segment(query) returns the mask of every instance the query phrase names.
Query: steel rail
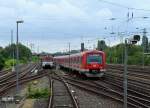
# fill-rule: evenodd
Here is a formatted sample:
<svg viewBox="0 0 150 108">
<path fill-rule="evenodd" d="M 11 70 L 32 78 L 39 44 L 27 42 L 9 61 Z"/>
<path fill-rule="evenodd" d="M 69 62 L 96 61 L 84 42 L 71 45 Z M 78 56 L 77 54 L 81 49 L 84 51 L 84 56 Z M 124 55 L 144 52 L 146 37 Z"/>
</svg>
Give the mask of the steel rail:
<svg viewBox="0 0 150 108">
<path fill-rule="evenodd" d="M 54 71 L 54 74 L 58 77 L 59 81 L 63 82 L 64 86 L 66 87 L 69 94 L 72 100 L 74 107 L 72 108 L 79 108 L 79 107 L 78 103 L 76 99 L 71 91 L 67 81 L 60 75 L 58 74 Z M 52 78 L 53 78 L 53 77 L 52 76 Z M 55 79 L 55 78 L 54 77 L 54 79 Z M 57 79 L 56 78 L 56 80 L 57 80 Z"/>
</svg>

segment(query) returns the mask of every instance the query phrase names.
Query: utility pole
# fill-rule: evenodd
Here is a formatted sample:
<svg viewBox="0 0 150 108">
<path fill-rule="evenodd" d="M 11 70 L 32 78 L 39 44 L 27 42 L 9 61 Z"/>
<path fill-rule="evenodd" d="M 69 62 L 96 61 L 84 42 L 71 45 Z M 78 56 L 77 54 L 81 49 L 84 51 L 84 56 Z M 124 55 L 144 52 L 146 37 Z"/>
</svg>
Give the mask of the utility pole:
<svg viewBox="0 0 150 108">
<path fill-rule="evenodd" d="M 124 64 L 124 68 L 123 79 L 124 93 L 124 108 L 127 108 L 127 97 L 128 93 L 127 95 L 128 91 L 127 93 L 127 86 L 128 88 L 127 83 L 127 77 L 128 79 L 127 72 L 127 64 L 128 60 L 127 51 L 127 46 L 128 42 L 127 44 L 127 39 L 125 39 L 125 53 Z M 132 16 L 130 19 L 130 14 L 128 10 L 127 17 L 127 28 L 126 29 L 128 29 L 128 24 L 130 20 L 132 20 L 133 16 L 133 12 L 132 15 Z M 126 31 L 126 36 L 127 34 L 127 30 Z"/>
<path fill-rule="evenodd" d="M 127 52 L 127 38 L 125 41 L 125 53 L 124 57 L 125 55 L 124 64 L 124 71 L 123 75 L 124 79 L 124 108 L 127 108 L 127 63 L 128 59 Z"/>
<path fill-rule="evenodd" d="M 111 60 L 112 62 L 111 54 L 112 56 L 111 52 L 112 48 L 111 50 L 111 43 L 110 39 L 108 39 L 109 45 L 109 61 L 110 65 L 112 63 Z"/>
<path fill-rule="evenodd" d="M 38 63 L 39 61 L 39 43 L 37 49 L 38 59 Z"/>
<path fill-rule="evenodd" d="M 17 58 L 16 63 L 16 95 L 20 94 L 19 93 L 19 42 L 18 29 L 18 25 L 19 23 L 23 23 L 25 21 L 16 21 L 17 27 L 16 35 L 17 33 L 16 37 L 17 35 L 16 40 L 17 38 L 16 43 L 16 60 Z"/>
<path fill-rule="evenodd" d="M 17 58 L 16 65 L 16 70 L 15 68 L 16 72 L 17 76 L 16 74 L 17 77 L 16 84 L 17 82 L 16 87 L 16 93 L 18 96 L 19 92 L 19 82 L 18 84 L 19 76 L 19 49 L 18 45 L 19 47 L 18 42 L 18 21 L 17 24 L 17 36 L 16 40 L 17 38 L 16 43 L 16 60 Z"/>
<path fill-rule="evenodd" d="M 30 43 L 31 54 L 30 58 L 30 62 L 32 62 L 32 57 L 34 45 L 33 43 Z"/>
<path fill-rule="evenodd" d="M 111 61 L 108 62 L 112 63 L 112 57 L 111 59 L 112 54 L 111 50 L 112 50 L 110 42 L 109 41 L 110 47 L 110 54 L 109 58 L 110 56 L 109 60 Z M 111 31 L 110 36 L 112 37 L 115 33 L 113 30 L 113 24 L 111 27 Z M 116 19 L 116 18 L 112 18 L 108 20 L 115 21 Z M 113 59 L 113 61 L 114 61 L 114 60 Z"/>
<path fill-rule="evenodd" d="M 69 73 L 70 71 L 70 41 L 69 43 Z"/>
<path fill-rule="evenodd" d="M 143 34 L 142 45 L 143 52 L 142 59 L 142 65 L 144 70 L 145 61 L 144 58 L 144 54 L 147 49 L 147 42 L 146 41 L 148 40 L 146 36 L 147 32 L 145 27 L 143 30 Z"/>
<path fill-rule="evenodd" d="M 123 34 L 121 32 L 120 33 L 118 29 L 118 37 L 120 37 L 120 41 L 121 45 L 120 48 L 122 49 L 121 53 L 122 51 L 121 58 L 121 64 L 124 64 L 124 47 L 123 38 Z"/>
<path fill-rule="evenodd" d="M 13 30 L 11 30 L 11 46 L 13 43 Z"/>
<path fill-rule="evenodd" d="M 14 56 L 15 56 L 14 52 L 13 39 L 13 30 L 11 30 L 11 41 L 12 53 L 13 62 L 12 71 L 13 73 L 15 71 L 14 64 Z"/>
<path fill-rule="evenodd" d="M 11 30 L 10 33 L 10 42 L 9 46 L 11 47 L 11 51 L 12 50 L 13 38 L 13 30 Z M 11 53 L 10 55 L 11 59 L 13 57 L 13 53 Z M 12 52 L 13 52 L 14 51 L 12 51 Z"/>
</svg>

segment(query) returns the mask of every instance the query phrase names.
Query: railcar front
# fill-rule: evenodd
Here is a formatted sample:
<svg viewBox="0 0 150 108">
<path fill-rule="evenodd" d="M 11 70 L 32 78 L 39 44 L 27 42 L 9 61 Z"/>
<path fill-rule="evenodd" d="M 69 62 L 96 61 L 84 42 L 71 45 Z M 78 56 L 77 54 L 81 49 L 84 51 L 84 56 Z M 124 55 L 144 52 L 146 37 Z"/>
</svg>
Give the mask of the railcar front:
<svg viewBox="0 0 150 108">
<path fill-rule="evenodd" d="M 82 56 L 82 63 L 80 72 L 83 73 L 88 77 L 102 77 L 104 74 L 106 70 L 106 68 L 105 70 L 106 64 L 105 53 L 101 51 L 93 50 L 95 51 L 89 51 L 85 52 Z"/>
<path fill-rule="evenodd" d="M 53 57 L 49 56 L 45 56 L 47 57 L 43 57 L 41 61 L 42 63 L 42 67 L 45 68 L 53 68 L 54 66 Z"/>
</svg>

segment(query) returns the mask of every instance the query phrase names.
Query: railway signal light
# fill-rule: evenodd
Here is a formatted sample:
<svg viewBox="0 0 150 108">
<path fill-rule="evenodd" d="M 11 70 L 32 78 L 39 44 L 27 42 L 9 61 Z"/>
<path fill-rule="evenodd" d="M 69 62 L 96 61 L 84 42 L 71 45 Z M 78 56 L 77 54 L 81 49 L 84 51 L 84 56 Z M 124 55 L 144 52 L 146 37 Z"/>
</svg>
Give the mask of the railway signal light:
<svg viewBox="0 0 150 108">
<path fill-rule="evenodd" d="M 140 35 L 134 35 L 134 36 L 128 39 L 129 40 L 129 44 L 136 44 L 139 40 L 140 42 Z"/>
<path fill-rule="evenodd" d="M 81 52 L 85 51 L 84 50 L 84 43 L 81 43 Z"/>
</svg>

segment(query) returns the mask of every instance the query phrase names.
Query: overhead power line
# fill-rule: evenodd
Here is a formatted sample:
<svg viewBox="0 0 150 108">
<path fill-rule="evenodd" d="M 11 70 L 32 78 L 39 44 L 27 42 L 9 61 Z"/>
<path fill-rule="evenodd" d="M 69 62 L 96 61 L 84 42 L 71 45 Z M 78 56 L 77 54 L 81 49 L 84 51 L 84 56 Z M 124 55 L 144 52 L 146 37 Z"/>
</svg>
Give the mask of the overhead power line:
<svg viewBox="0 0 150 108">
<path fill-rule="evenodd" d="M 141 9 L 143 8 L 139 9 L 141 8 L 128 7 L 128 6 L 117 3 L 104 0 L 98 0 L 101 2 L 105 2 L 103 3 L 109 4 L 114 6 L 128 9 L 140 11 L 150 11 L 149 9 Z"/>
</svg>

